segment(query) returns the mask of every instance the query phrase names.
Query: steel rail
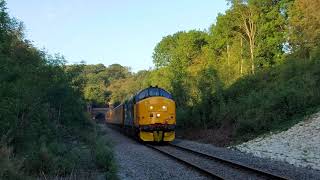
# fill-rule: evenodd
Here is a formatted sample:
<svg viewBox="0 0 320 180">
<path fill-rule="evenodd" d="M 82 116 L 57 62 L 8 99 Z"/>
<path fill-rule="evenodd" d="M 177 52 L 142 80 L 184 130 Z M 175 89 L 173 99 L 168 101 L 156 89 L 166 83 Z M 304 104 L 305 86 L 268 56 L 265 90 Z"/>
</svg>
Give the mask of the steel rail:
<svg viewBox="0 0 320 180">
<path fill-rule="evenodd" d="M 224 178 L 211 172 L 196 165 L 184 160 L 169 153 L 164 151 L 159 148 L 158 148 L 155 146 L 149 144 L 145 144 L 146 146 L 170 157 L 184 164 L 193 168 L 206 175 L 207 176 L 208 176 L 214 179 L 224 179 Z"/>
<path fill-rule="evenodd" d="M 174 144 L 170 143 L 168 145 L 184 151 L 190 152 L 190 153 L 201 156 L 207 159 L 215 160 L 223 163 L 229 165 L 236 167 L 240 169 L 244 169 L 248 171 L 255 172 L 256 174 L 260 174 L 271 179 L 288 180 L 289 178 L 284 177 L 267 172 L 263 170 L 251 167 L 248 166 L 240 163 L 229 160 L 223 159 L 223 158 L 211 155 L 201 152 L 200 152 L 184 147 Z"/>
</svg>

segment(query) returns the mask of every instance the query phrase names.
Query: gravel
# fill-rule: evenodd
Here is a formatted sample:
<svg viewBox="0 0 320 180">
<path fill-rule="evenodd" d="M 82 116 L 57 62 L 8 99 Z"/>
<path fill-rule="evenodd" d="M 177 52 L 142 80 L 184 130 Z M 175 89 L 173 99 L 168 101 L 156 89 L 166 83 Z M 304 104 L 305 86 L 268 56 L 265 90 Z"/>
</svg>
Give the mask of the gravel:
<svg viewBox="0 0 320 180">
<path fill-rule="evenodd" d="M 220 176 L 218 177 L 223 177 L 223 179 L 231 179 L 229 180 L 236 179 L 268 179 L 268 177 L 266 177 L 260 174 L 257 174 L 254 172 L 242 169 L 240 169 L 231 165 L 227 163 L 223 163 L 219 161 L 211 159 L 206 158 L 197 154 L 192 153 L 175 147 L 167 146 L 164 146 L 160 147 L 156 147 L 156 148 L 175 156 L 189 163 L 193 164 L 214 174 Z"/>
<path fill-rule="evenodd" d="M 213 146 L 215 145 L 201 143 L 192 141 L 178 139 L 174 141 L 174 145 L 175 144 L 195 150 L 216 156 L 249 166 L 254 168 L 261 169 L 274 174 L 285 177 L 289 179 L 296 179 L 300 180 L 305 179 L 320 179 L 320 171 L 314 170 L 312 169 L 300 168 L 284 162 L 272 160 L 267 158 L 262 158 L 256 157 L 250 154 L 244 153 L 237 150 L 218 147 Z"/>
<path fill-rule="evenodd" d="M 105 128 L 114 144 L 115 155 L 118 163 L 118 175 L 120 179 L 177 179 L 207 179 L 209 178 L 184 165 L 139 143 L 134 140 L 127 137 L 115 130 L 107 127 Z M 256 157 L 251 154 L 241 152 L 236 149 L 230 149 L 218 147 L 210 144 L 205 144 L 197 142 L 179 139 L 177 139 L 173 142 L 178 145 L 209 154 L 213 155 L 256 168 L 291 179 L 320 179 L 320 171 L 308 168 L 298 167 L 285 162 L 273 160 L 269 158 L 262 158 Z"/>
<path fill-rule="evenodd" d="M 295 125 L 286 131 L 278 133 L 273 133 L 266 135 L 236 146 L 236 148 L 243 152 L 251 153 L 258 157 L 262 157 L 284 161 L 294 165 L 298 167 L 305 167 L 320 170 L 320 113 L 317 113 L 310 118 Z"/>
<path fill-rule="evenodd" d="M 110 138 L 114 144 L 114 150 L 116 159 L 119 167 L 118 170 L 118 177 L 125 180 L 150 179 L 169 179 L 198 180 L 207 179 L 209 178 L 199 173 L 195 170 L 188 167 L 174 160 L 131 139 L 127 137 L 115 130 L 110 128 L 106 127 L 106 129 Z"/>
</svg>

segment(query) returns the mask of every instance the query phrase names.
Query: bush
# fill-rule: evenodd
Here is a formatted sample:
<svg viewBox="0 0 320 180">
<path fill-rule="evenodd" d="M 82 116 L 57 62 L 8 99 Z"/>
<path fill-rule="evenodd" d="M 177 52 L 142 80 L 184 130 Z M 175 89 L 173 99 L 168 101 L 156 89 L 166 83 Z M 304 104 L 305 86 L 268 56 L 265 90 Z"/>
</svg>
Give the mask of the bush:
<svg viewBox="0 0 320 180">
<path fill-rule="evenodd" d="M 320 90 L 319 86 L 320 74 L 320 65 L 319 61 L 311 61 L 307 62 L 298 60 L 288 60 L 286 63 L 272 69 L 270 69 L 260 72 L 253 76 L 249 76 L 241 79 L 223 92 L 227 110 L 229 115 L 228 117 L 233 120 L 236 125 L 235 132 L 237 138 L 250 137 L 270 131 L 279 130 L 283 128 L 286 128 L 297 122 L 299 118 L 304 116 L 312 109 L 320 105 Z M 227 120 L 222 118 L 221 119 L 222 114 L 214 114 L 215 118 L 223 120 Z M 213 108 L 219 108 L 219 104 L 215 104 Z"/>
<path fill-rule="evenodd" d="M 272 68 L 261 70 L 254 75 L 250 75 L 241 78 L 227 88 L 215 88 L 214 93 L 210 94 L 213 91 L 204 92 L 202 101 L 190 107 L 179 107 L 177 110 L 177 122 L 180 128 L 200 128 L 205 129 L 209 128 L 218 130 L 226 124 L 230 125 L 228 129 L 232 135 L 232 139 L 236 141 L 242 141 L 247 140 L 267 132 L 285 129 L 300 121 L 304 116 L 316 111 L 320 104 L 320 61 L 308 61 L 297 59 L 289 59 L 284 63 Z M 215 82 L 208 85 L 204 87 L 212 86 L 213 87 L 217 86 Z"/>
<path fill-rule="evenodd" d="M 21 161 L 18 160 L 13 157 L 12 149 L 7 146 L 8 145 L 0 144 L 0 179 L 9 179 L 16 180 L 23 179 L 27 179 L 29 178 L 22 175 L 24 174 L 21 174 L 21 168 L 22 164 Z"/>
<path fill-rule="evenodd" d="M 94 150 L 95 160 L 96 164 L 98 167 L 106 172 L 107 179 L 117 179 L 116 173 L 117 169 L 111 145 L 106 139 L 106 137 L 101 137 L 97 139 Z"/>
</svg>

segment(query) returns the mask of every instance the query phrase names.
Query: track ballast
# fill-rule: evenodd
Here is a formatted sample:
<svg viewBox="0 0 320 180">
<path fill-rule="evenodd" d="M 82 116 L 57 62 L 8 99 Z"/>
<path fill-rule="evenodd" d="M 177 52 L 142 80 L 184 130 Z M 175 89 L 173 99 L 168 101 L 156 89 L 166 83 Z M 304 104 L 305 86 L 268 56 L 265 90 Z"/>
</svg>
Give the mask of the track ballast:
<svg viewBox="0 0 320 180">
<path fill-rule="evenodd" d="M 258 169 L 228 160 L 215 156 L 200 152 L 184 147 L 170 143 L 166 145 L 161 146 L 157 145 L 152 145 L 148 144 L 147 146 L 160 152 L 186 165 L 191 167 L 208 176 L 215 179 L 289 179 L 284 177 L 283 177 Z"/>
</svg>

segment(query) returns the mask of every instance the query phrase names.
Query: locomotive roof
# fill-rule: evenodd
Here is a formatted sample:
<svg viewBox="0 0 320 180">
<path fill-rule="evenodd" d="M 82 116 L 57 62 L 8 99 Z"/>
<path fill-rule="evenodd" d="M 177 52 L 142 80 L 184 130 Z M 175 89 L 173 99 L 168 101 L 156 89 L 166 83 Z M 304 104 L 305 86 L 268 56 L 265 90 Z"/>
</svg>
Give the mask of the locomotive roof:
<svg viewBox="0 0 320 180">
<path fill-rule="evenodd" d="M 173 99 L 171 94 L 167 91 L 162 88 L 160 88 L 156 86 L 154 87 L 150 86 L 150 87 L 144 89 L 135 94 L 132 98 L 133 100 L 134 98 L 135 102 L 137 102 L 148 97 L 152 97 L 156 96 L 165 97 L 171 99 Z"/>
</svg>

